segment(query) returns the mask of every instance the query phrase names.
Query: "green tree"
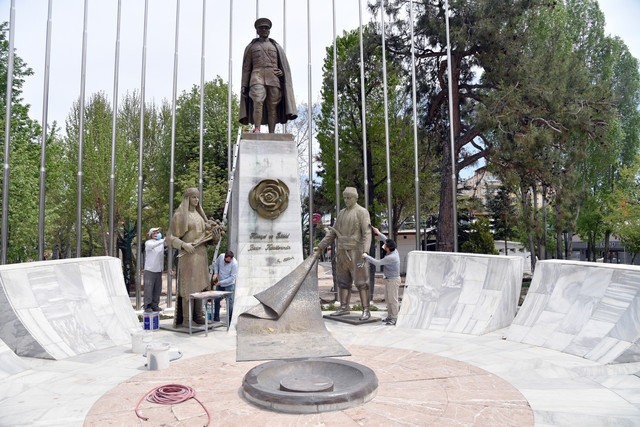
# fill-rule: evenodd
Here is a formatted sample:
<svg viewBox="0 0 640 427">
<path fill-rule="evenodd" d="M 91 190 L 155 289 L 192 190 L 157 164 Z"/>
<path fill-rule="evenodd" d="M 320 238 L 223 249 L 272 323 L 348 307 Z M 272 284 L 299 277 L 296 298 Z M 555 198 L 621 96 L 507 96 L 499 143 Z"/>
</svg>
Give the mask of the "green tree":
<svg viewBox="0 0 640 427">
<path fill-rule="evenodd" d="M 484 254 L 489 254 L 496 255 L 500 253 L 495 248 L 494 239 L 490 229 L 490 222 L 488 218 L 482 217 L 476 220 L 471 226 L 468 240 L 461 245 L 462 252 Z"/>
<path fill-rule="evenodd" d="M 152 226 L 161 227 L 166 230 L 168 226 L 168 201 L 171 118 L 171 110 L 167 100 L 162 100 L 159 106 L 152 102 L 145 104 L 144 112 L 143 175 L 143 230 Z M 127 93 L 119 103 L 118 112 L 118 133 L 127 148 L 123 153 L 122 164 L 118 166 L 121 173 L 133 178 L 138 176 L 140 125 L 140 97 L 136 91 L 131 94 Z M 122 206 L 120 212 L 116 216 L 116 225 L 124 222 L 135 221 L 137 217 L 137 178 L 125 193 L 130 199 L 129 203 Z"/>
<path fill-rule="evenodd" d="M 391 177 L 387 176 L 386 159 L 386 142 L 384 116 L 384 96 L 382 84 L 382 55 L 379 34 L 371 27 L 367 27 L 363 34 L 365 78 L 367 152 L 363 151 L 362 107 L 363 103 L 360 76 L 359 31 L 344 33 L 337 41 L 337 95 L 333 89 L 333 46 L 328 47 L 323 70 L 322 102 L 318 123 L 318 139 L 320 146 L 321 177 L 324 183 L 322 190 L 325 198 L 335 203 L 337 195 L 334 184 L 336 175 L 335 158 L 335 129 L 334 96 L 338 97 L 337 127 L 339 134 L 339 177 L 341 190 L 348 186 L 356 187 L 360 195 L 364 195 L 364 160 L 366 156 L 369 209 L 374 214 L 387 212 L 387 181 L 391 180 L 392 196 L 390 234 L 395 235 L 402 222 L 413 215 L 415 191 L 413 168 L 414 161 L 413 138 L 413 125 L 410 113 L 410 104 L 402 71 L 393 61 L 387 61 L 387 75 L 388 91 L 387 98 Z M 422 195 L 429 193 L 434 161 L 430 154 L 428 141 L 421 140 L 419 156 Z M 372 214 L 372 221 L 376 224 L 380 217 Z"/>
<path fill-rule="evenodd" d="M 634 264 L 637 254 L 640 253 L 640 181 L 638 173 L 640 169 L 640 159 L 636 158 L 636 161 L 631 165 L 620 170 L 620 174 L 615 188 L 607 202 L 609 215 L 607 219 L 612 225 L 613 233 L 619 237 L 621 242 L 625 246 L 625 251 L 634 254 L 631 263 Z"/>
<path fill-rule="evenodd" d="M 227 132 L 228 110 L 228 85 L 218 77 L 214 80 L 205 83 L 204 94 L 203 165 L 203 198 L 201 202 L 205 212 L 218 218 L 222 217 L 227 188 L 227 167 L 228 157 Z M 176 113 L 175 152 L 175 179 L 177 196 L 174 200 L 176 208 L 182 197 L 182 192 L 190 187 L 198 187 L 198 180 L 200 156 L 200 87 L 195 84 L 189 92 L 185 91 L 178 97 Z M 237 99 L 232 97 L 232 117 L 237 117 L 239 108 Z M 236 123 L 232 132 L 234 139 L 240 125 Z"/>
<path fill-rule="evenodd" d="M 495 150 L 489 159 L 495 171 L 519 193 L 523 218 L 522 225 L 528 236 L 529 250 L 541 259 L 547 258 L 548 225 L 553 223 L 557 245 L 561 242 L 561 233 L 576 230 L 577 213 L 587 206 L 595 209 L 602 204 L 584 202 L 590 195 L 609 187 L 611 165 L 618 159 L 619 146 L 611 136 L 610 124 L 614 119 L 615 111 L 612 92 L 610 88 L 611 76 L 601 72 L 605 57 L 602 45 L 605 41 L 602 14 L 589 0 L 578 0 L 541 9 L 538 14 L 522 17 L 528 31 L 526 47 L 518 61 L 500 63 L 498 75 L 503 75 L 500 89 L 490 93 L 479 115 L 483 121 L 496 124 L 492 137 Z M 553 221 L 548 217 L 549 205 L 553 206 L 555 214 Z M 553 251 L 560 257 L 561 248 L 557 247 Z M 582 225 L 594 223 L 583 219 Z M 589 216 L 592 220 L 603 215 Z M 487 72 L 487 78 L 496 78 Z M 532 256 L 532 269 L 535 260 Z"/>
<path fill-rule="evenodd" d="M 11 117 L 9 147 L 9 168 L 8 172 L 9 182 L 8 229 L 1 232 L 7 235 L 7 247 L 6 260 L 10 263 L 38 260 L 38 218 L 39 206 L 38 202 L 40 167 L 40 140 L 41 128 L 37 122 L 29 118 L 29 105 L 24 103 L 22 96 L 22 88 L 26 78 L 34 73 L 18 55 L 14 53 L 11 107 Z M 2 155 L 4 164 L 6 118 L 7 78 L 9 58 L 8 23 L 0 23 L 0 102 L 2 113 L 0 119 L 0 137 L 2 141 Z M 4 185 L 4 173 L 0 179 L 0 197 L 3 197 Z"/>
<path fill-rule="evenodd" d="M 505 255 L 507 255 L 507 242 L 516 235 L 516 225 L 518 221 L 518 213 L 515 206 L 511 192 L 504 186 L 500 186 L 497 192 L 488 196 L 487 207 L 491 214 L 494 226 L 494 238 L 498 240 L 504 240 L 505 250 Z"/>
<path fill-rule="evenodd" d="M 115 236 L 109 236 L 109 220 L 112 137 L 112 106 L 104 93 L 98 92 L 90 96 L 84 110 L 82 214 L 83 222 L 83 255 L 108 255 L 109 239 Z M 115 165 L 116 197 L 114 201 L 114 219 L 116 228 L 123 218 L 130 215 L 132 203 L 135 198 L 137 183 L 137 160 L 138 144 L 136 140 L 125 139 L 119 132 L 116 137 L 116 160 Z M 77 170 L 79 139 L 79 102 L 75 102 L 66 122 L 65 147 L 67 151 L 66 156 L 70 170 Z M 73 181 L 69 181 L 66 205 L 68 211 L 75 209 L 77 185 L 72 185 Z M 122 119 L 122 129 L 127 129 L 128 122 Z M 76 217 L 70 214 L 69 220 Z M 129 101 L 125 98 L 125 107 Z M 64 224 L 65 230 L 70 225 Z"/>
<path fill-rule="evenodd" d="M 437 0 L 427 0 L 415 3 L 415 52 L 418 81 L 417 86 L 419 102 L 420 125 L 438 148 L 441 161 L 438 170 L 440 178 L 440 191 L 437 239 L 439 250 L 453 251 L 452 175 L 457 176 L 460 170 L 477 162 L 491 153 L 493 140 L 490 133 L 496 127 L 494 122 L 478 120 L 478 106 L 485 102 L 488 94 L 499 89 L 504 75 L 499 68 L 505 63 L 517 63 L 525 48 L 527 28 L 522 22 L 522 17 L 531 12 L 536 11 L 547 2 L 534 0 L 482 0 L 478 1 L 456 0 L 450 1 L 450 28 L 452 68 L 452 94 L 453 116 L 449 118 L 449 107 L 445 18 L 444 2 Z M 390 17 L 389 34 L 389 49 L 408 68 L 411 56 L 409 40 L 411 36 L 405 0 L 390 0 L 384 9 Z M 451 153 L 450 126 L 453 130 L 455 170 L 451 170 Z"/>
</svg>

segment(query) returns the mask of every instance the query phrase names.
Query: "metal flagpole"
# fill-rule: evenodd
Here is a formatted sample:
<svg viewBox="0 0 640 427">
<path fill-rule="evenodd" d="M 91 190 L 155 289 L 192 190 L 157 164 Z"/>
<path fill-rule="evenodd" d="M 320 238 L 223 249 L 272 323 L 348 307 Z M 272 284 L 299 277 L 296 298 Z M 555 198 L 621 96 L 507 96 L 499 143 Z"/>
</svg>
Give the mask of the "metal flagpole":
<svg viewBox="0 0 640 427">
<path fill-rule="evenodd" d="M 228 139 L 227 150 L 228 166 L 227 164 L 228 176 L 228 180 L 231 180 L 232 160 L 232 154 L 231 156 L 232 148 L 232 84 L 233 62 L 232 56 L 233 34 L 233 0 L 230 0 L 229 29 L 229 43 L 228 66 L 228 92 L 227 96 L 228 108 L 228 118 L 227 135 Z"/>
<path fill-rule="evenodd" d="M 0 264 L 4 265 L 7 261 L 8 233 L 8 219 L 10 166 L 9 162 L 10 152 L 11 121 L 12 109 L 12 91 L 14 67 L 14 45 L 15 23 L 15 0 L 12 0 L 10 8 L 9 45 L 9 50 L 7 70 L 7 80 L 5 122 L 4 157 L 3 188 L 2 221 L 2 251 Z"/>
<path fill-rule="evenodd" d="M 109 255 L 114 257 L 114 241 L 115 235 L 114 226 L 115 216 L 114 212 L 115 198 L 115 174 L 116 152 L 117 126 L 118 98 L 119 74 L 120 40 L 121 18 L 121 0 L 118 0 L 117 13 L 117 25 L 115 51 L 114 70 L 113 102 L 112 121 L 112 135 L 111 158 L 110 191 L 109 226 Z"/>
<path fill-rule="evenodd" d="M 282 24 L 283 32 L 283 48 L 286 53 L 287 50 L 287 39 L 286 24 L 287 20 L 286 15 L 286 0 L 283 0 L 283 26 Z M 282 125 L 283 133 L 287 133 L 287 124 L 285 123 L 283 124 Z"/>
<path fill-rule="evenodd" d="M 204 104 L 205 82 L 205 39 L 206 17 L 206 0 L 203 0 L 202 5 L 202 26 L 201 30 L 202 34 L 201 39 L 201 66 L 200 89 L 200 114 L 199 151 L 199 184 L 198 187 L 201 201 L 203 198 L 203 149 L 204 127 Z"/>
<path fill-rule="evenodd" d="M 421 236 L 420 233 L 420 183 L 419 176 L 418 153 L 417 117 L 417 113 L 416 74 L 415 54 L 414 35 L 414 31 L 413 0 L 410 0 L 409 6 L 410 10 L 411 53 L 412 75 L 412 93 L 414 136 L 414 176 L 415 198 L 415 225 L 416 237 L 415 246 L 416 250 L 420 249 Z"/>
<path fill-rule="evenodd" d="M 365 209 L 369 210 L 369 189 L 368 170 L 367 147 L 366 111 L 366 102 L 365 98 L 366 94 L 365 85 L 364 62 L 363 34 L 362 23 L 362 9 L 361 0 L 359 0 L 359 37 L 360 59 L 360 71 L 361 93 L 361 104 L 362 126 L 363 155 L 364 177 L 364 205 Z"/>
<path fill-rule="evenodd" d="M 456 170 L 455 147 L 455 140 L 453 118 L 453 100 L 452 77 L 452 64 L 451 47 L 449 25 L 449 13 L 448 0 L 445 0 L 445 11 L 446 33 L 447 44 L 448 80 L 449 114 L 451 162 L 452 201 L 452 210 L 453 222 L 452 226 L 453 234 L 453 252 L 457 252 L 458 245 L 457 226 L 457 185 Z"/>
<path fill-rule="evenodd" d="M 174 178 L 175 164 L 175 139 L 176 117 L 177 87 L 178 64 L 179 30 L 180 4 L 180 0 L 177 0 L 176 5 L 175 43 L 174 52 L 173 88 L 172 95 L 172 113 L 171 136 L 170 174 L 169 216 L 169 221 L 171 221 L 173 214 L 174 188 L 175 176 Z M 171 307 L 171 287 L 168 285 L 167 294 L 167 306 Z M 173 250 L 169 249 L 169 258 L 172 262 L 173 254 Z M 172 269 L 168 269 L 169 277 L 172 273 Z M 171 280 L 167 283 L 171 284 Z"/>
<path fill-rule="evenodd" d="M 385 132 L 386 156 L 387 188 L 387 198 L 388 220 L 389 234 L 391 237 L 391 232 L 393 221 L 391 185 L 390 154 L 389 140 L 388 117 L 387 81 L 386 60 L 384 11 L 384 0 L 380 0 L 380 4 L 382 47 L 383 85 L 384 102 Z"/>
<path fill-rule="evenodd" d="M 333 10 L 333 80 L 334 114 L 334 135 L 335 157 L 335 188 L 336 210 L 336 217 L 340 210 L 340 184 L 339 161 L 339 141 L 338 118 L 338 97 L 337 74 L 337 43 L 336 20 L 336 15 L 335 0 L 332 0 Z"/>
<path fill-rule="evenodd" d="M 312 69 L 311 30 L 311 21 L 310 0 L 307 0 L 307 6 L 308 54 L 308 116 L 308 154 L 309 188 L 309 194 L 308 198 L 309 202 L 308 211 L 309 233 L 309 255 L 313 254 L 314 236 L 312 224 L 313 218 L 313 152 L 312 148 L 313 140 L 312 135 L 313 113 L 312 88 Z"/>
<path fill-rule="evenodd" d="M 87 42 L 88 8 L 88 0 L 84 1 L 84 18 L 83 31 L 82 54 L 81 77 L 81 84 L 79 106 L 79 131 L 78 160 L 77 183 L 77 205 L 76 228 L 76 257 L 81 257 L 82 239 L 82 198 L 83 176 L 83 155 L 84 133 L 84 120 L 85 98 L 86 68 Z"/>
<path fill-rule="evenodd" d="M 38 224 L 39 230 L 39 243 L 38 248 L 39 256 L 39 260 L 44 260 L 45 236 L 45 225 L 46 173 L 46 150 L 47 136 L 48 114 L 49 81 L 50 77 L 51 28 L 52 26 L 52 0 L 48 1 L 48 11 L 45 56 L 45 66 L 43 94 L 42 131 L 41 154 L 39 211 L 39 220 Z"/>
<path fill-rule="evenodd" d="M 365 83 L 364 60 L 363 34 L 362 19 L 362 8 L 361 1 L 359 0 L 359 38 L 360 62 L 361 107 L 362 133 L 363 152 L 364 204 L 365 209 L 369 212 L 369 194 L 368 159 L 367 137 L 366 120 L 366 94 Z M 369 286 L 369 291 L 370 299 L 372 302 L 375 289 L 375 266 L 370 265 Z M 375 237 L 371 242 L 371 246 L 368 250 L 371 252 L 375 247 Z"/>
<path fill-rule="evenodd" d="M 145 0 L 143 39 L 142 61 L 141 80 L 140 107 L 139 134 L 138 184 L 137 207 L 137 257 L 136 264 L 141 261 L 142 234 L 141 230 L 142 226 L 141 220 L 142 216 L 143 173 L 143 163 L 144 131 L 145 97 L 146 61 L 147 38 L 148 18 L 148 0 Z M 136 272 L 136 308 L 140 309 L 140 293 L 141 285 L 140 274 L 141 269 L 137 265 Z M 169 251 L 169 260 L 171 260 L 171 251 Z"/>
</svg>

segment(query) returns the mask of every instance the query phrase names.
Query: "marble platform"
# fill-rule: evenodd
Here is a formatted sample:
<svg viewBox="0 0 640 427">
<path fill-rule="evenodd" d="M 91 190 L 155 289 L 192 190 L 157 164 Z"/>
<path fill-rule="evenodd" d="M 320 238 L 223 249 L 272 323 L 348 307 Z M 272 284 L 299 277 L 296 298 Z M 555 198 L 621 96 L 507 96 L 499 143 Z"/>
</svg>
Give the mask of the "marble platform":
<svg viewBox="0 0 640 427">
<path fill-rule="evenodd" d="M 0 267 L 0 338 L 16 355 L 58 360 L 131 342 L 131 332 L 142 329 L 130 301 L 124 282 L 120 259 L 111 257 L 91 257 L 4 265 Z"/>
<path fill-rule="evenodd" d="M 28 365 L 19 357 L 0 339 L 0 380 L 9 376 L 17 374 L 28 369 Z"/>
<path fill-rule="evenodd" d="M 503 409 L 494 405 L 514 386 L 524 397 L 533 412 L 535 427 L 600 427 L 640 425 L 640 362 L 606 364 L 546 348 L 505 339 L 508 327 L 481 336 L 438 331 L 390 327 L 379 322 L 356 326 L 340 322 L 325 321 L 328 331 L 354 355 L 346 358 L 373 368 L 383 385 L 375 399 L 360 408 L 328 413 L 324 416 L 301 416 L 257 409 L 241 399 L 241 379 L 255 362 L 235 362 L 236 337 L 219 327 L 206 335 L 176 333 L 164 328 L 172 323 L 172 318 L 161 319 L 162 328 L 152 334 L 153 342 L 167 343 L 184 354 L 179 360 L 171 361 L 168 369 L 148 372 L 145 357 L 132 352 L 131 343 L 59 360 L 20 357 L 29 369 L 0 379 L 0 424 L 4 427 L 42 426 L 69 427 L 115 425 L 132 425 L 124 422 L 122 417 L 135 417 L 133 407 L 153 387 L 160 384 L 177 383 L 192 386 L 212 414 L 212 426 L 242 425 L 299 426 L 305 425 L 348 426 L 525 426 L 515 402 L 509 399 Z M 134 425 L 203 425 L 207 418 L 198 402 L 190 401 L 172 405 L 154 405 L 143 401 L 142 414 L 152 417 L 147 423 L 134 419 Z M 456 377 L 450 371 L 429 376 L 433 370 L 454 367 L 453 360 L 473 365 Z M 325 264 L 319 279 L 328 290 L 332 285 L 330 268 Z M 493 381 L 491 375 L 479 375 L 473 367 L 481 368 L 505 381 Z M 384 310 L 371 312 L 378 319 L 387 315 Z M 479 395 L 483 388 L 489 391 L 489 400 Z M 240 418 L 239 424 L 228 422 L 234 417 Z"/>
<path fill-rule="evenodd" d="M 292 271 L 303 262 L 301 218 L 300 207 L 301 203 L 297 161 L 298 154 L 296 145 L 291 134 L 276 134 L 244 133 L 239 142 L 237 164 L 234 177 L 230 218 L 229 245 L 238 260 L 238 274 L 236 283 L 233 316 L 230 331 L 234 333 L 238 315 L 260 303 L 253 295 L 266 290 Z M 282 181 L 289 189 L 288 206 L 280 215 L 273 219 L 265 218 L 250 206 L 249 195 L 254 186 L 266 179 Z"/>
<path fill-rule="evenodd" d="M 508 326 L 515 317 L 522 284 L 523 266 L 522 258 L 514 256 L 500 256 L 459 253 L 413 251 L 408 254 L 407 273 L 403 298 L 396 327 L 403 328 L 423 329 L 481 335 Z"/>
<path fill-rule="evenodd" d="M 636 266 L 553 260 L 545 260 L 537 263 L 529 291 L 519 312 L 509 328 L 507 336 L 509 340 L 540 346 L 605 363 L 640 362 L 640 267 Z"/>
</svg>

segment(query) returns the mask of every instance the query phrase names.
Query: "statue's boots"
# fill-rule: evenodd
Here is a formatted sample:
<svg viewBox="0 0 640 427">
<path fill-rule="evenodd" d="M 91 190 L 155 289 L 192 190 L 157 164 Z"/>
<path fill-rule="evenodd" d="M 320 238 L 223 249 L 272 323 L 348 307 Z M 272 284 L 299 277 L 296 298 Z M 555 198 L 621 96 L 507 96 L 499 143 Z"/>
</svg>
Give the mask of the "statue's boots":
<svg viewBox="0 0 640 427">
<path fill-rule="evenodd" d="M 199 325 L 204 325 L 205 323 L 205 319 L 201 300 L 193 300 L 193 306 L 192 310 L 193 314 L 193 322 Z"/>
<path fill-rule="evenodd" d="M 367 288 L 365 287 L 359 289 L 359 293 L 361 301 L 363 308 L 362 314 L 359 320 L 364 321 L 364 320 L 368 320 L 371 316 L 370 312 L 370 308 L 369 293 Z"/>
<path fill-rule="evenodd" d="M 192 303 L 191 310 L 191 315 L 194 323 L 200 325 L 205 324 L 204 316 L 202 311 L 201 302 L 198 300 L 190 300 L 190 298 L 181 298 L 182 317 L 187 323 L 189 320 L 189 315 L 190 313 L 189 308 L 189 304 Z M 182 326 L 181 324 L 173 325 L 177 327 Z"/>
<path fill-rule="evenodd" d="M 174 316 L 173 326 L 174 328 L 178 328 L 183 326 L 183 319 L 184 317 L 182 303 L 182 297 L 178 296 L 176 298 L 176 306 Z"/>
<path fill-rule="evenodd" d="M 253 108 L 253 119 L 254 125 L 255 127 L 254 132 L 260 132 L 260 127 L 262 123 L 263 113 L 263 103 L 261 102 L 259 103 L 254 100 Z"/>
<path fill-rule="evenodd" d="M 329 315 L 332 316 L 340 316 L 350 314 L 350 299 L 351 289 L 347 288 L 339 288 L 340 298 L 341 304 L 340 309 L 335 312 Z"/>
<path fill-rule="evenodd" d="M 267 119 L 268 123 L 269 133 L 275 133 L 275 129 L 277 121 L 277 104 L 275 105 L 269 105 L 268 108 L 268 117 Z"/>
</svg>

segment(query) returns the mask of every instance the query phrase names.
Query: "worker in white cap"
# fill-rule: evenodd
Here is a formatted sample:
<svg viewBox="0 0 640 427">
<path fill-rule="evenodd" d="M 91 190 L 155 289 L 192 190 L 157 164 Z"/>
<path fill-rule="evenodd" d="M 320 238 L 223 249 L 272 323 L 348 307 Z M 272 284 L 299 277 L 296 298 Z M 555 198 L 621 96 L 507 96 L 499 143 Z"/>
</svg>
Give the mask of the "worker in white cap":
<svg viewBox="0 0 640 427">
<path fill-rule="evenodd" d="M 146 312 L 162 311 L 159 305 L 162 286 L 162 274 L 164 266 L 164 258 L 165 240 L 162 235 L 159 228 L 155 227 L 150 229 L 147 234 L 149 238 L 145 243 L 144 280 L 144 291 L 143 298 L 144 308 Z"/>
</svg>

